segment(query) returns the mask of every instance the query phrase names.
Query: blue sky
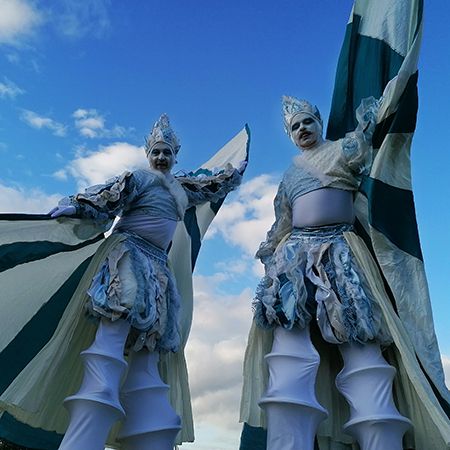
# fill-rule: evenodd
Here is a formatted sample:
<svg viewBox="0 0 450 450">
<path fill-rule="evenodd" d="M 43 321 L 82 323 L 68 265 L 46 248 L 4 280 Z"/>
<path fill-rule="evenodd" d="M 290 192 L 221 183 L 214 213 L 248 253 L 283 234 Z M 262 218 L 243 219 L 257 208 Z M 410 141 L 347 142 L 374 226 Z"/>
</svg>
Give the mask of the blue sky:
<svg viewBox="0 0 450 450">
<path fill-rule="evenodd" d="M 325 119 L 328 115 L 337 60 L 352 2 L 348 0 L 306 1 L 281 0 L 277 1 L 159 0 L 136 2 L 97 0 L 63 0 L 56 2 L 41 0 L 0 0 L 0 211 L 46 211 L 62 196 L 126 169 L 146 164 L 141 149 L 143 138 L 161 112 L 167 112 L 182 141 L 178 168 L 196 169 L 248 122 L 252 135 L 250 162 L 242 191 L 231 195 L 204 245 L 196 272 L 196 308 L 189 352 L 198 442 L 186 448 L 223 450 L 235 448 L 239 428 L 236 423 L 242 353 L 250 320 L 250 303 L 259 271 L 251 256 L 271 221 L 271 198 L 280 177 L 296 150 L 284 134 L 280 110 L 280 96 L 286 94 L 309 98 L 318 105 Z M 450 102 L 450 37 L 448 31 L 450 8 L 447 0 L 425 1 L 425 28 L 420 64 L 419 90 L 420 102 L 418 125 L 412 148 L 413 178 L 418 220 L 431 293 L 437 333 L 442 353 L 450 356 L 450 342 L 448 294 L 450 286 L 450 183 L 447 175 L 450 165 Z M 210 368 L 205 372 L 198 359 L 208 351 L 211 356 Z"/>
</svg>

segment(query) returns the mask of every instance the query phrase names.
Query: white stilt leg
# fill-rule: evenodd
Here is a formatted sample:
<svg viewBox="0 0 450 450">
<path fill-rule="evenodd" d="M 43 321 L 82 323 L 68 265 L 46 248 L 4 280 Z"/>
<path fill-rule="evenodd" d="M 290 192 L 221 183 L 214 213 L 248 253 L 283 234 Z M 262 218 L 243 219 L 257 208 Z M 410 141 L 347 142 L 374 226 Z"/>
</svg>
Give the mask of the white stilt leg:
<svg viewBox="0 0 450 450">
<path fill-rule="evenodd" d="M 350 406 L 350 419 L 344 426 L 344 430 L 358 441 L 361 450 L 403 450 L 402 441 L 404 433 L 411 427 L 411 422 L 399 413 L 394 403 L 392 395 L 392 383 L 396 372 L 395 368 L 389 365 L 382 355 L 378 344 L 344 344 L 339 347 L 344 360 L 344 368 L 338 375 L 336 379 L 336 385 L 339 391 L 343 394 Z"/>
<path fill-rule="evenodd" d="M 315 393 L 315 382 L 320 358 L 310 339 L 309 328 L 288 330 L 278 326 L 274 333 L 274 340 L 271 352 L 265 357 L 269 366 L 269 385 L 265 394 L 258 404 L 266 410 L 268 435 L 267 442 L 267 450 L 312 450 L 314 446 L 314 439 L 318 425 L 328 416 L 326 410 L 318 403 Z"/>
<path fill-rule="evenodd" d="M 113 322 L 102 320 L 99 325 L 94 343 L 87 349 L 81 353 L 85 366 L 84 377 L 80 389 L 76 394 L 65 399 L 65 404 L 70 414 L 70 422 L 64 438 L 59 448 L 61 450 L 103 450 L 107 436 L 113 423 L 124 416 L 124 411 L 119 400 L 119 390 L 121 378 L 127 366 L 123 356 L 123 352 L 130 326 L 126 321 L 120 320 Z"/>
<path fill-rule="evenodd" d="M 176 413 L 168 401 L 168 394 L 169 386 L 163 383 L 159 375 L 158 368 L 159 353 L 150 353 L 144 350 L 132 354 L 127 378 L 121 391 L 121 397 L 126 413 L 126 418 L 118 437 L 124 450 L 172 450 L 176 436 L 181 427 L 180 417 Z"/>
</svg>

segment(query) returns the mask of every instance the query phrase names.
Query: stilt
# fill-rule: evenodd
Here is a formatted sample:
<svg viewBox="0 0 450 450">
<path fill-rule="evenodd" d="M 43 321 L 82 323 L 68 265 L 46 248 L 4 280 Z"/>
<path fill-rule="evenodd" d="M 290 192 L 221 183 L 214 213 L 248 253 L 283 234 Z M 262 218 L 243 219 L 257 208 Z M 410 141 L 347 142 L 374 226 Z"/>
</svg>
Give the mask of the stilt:
<svg viewBox="0 0 450 450">
<path fill-rule="evenodd" d="M 118 437 L 124 450 L 173 450 L 176 436 L 181 428 L 181 420 L 168 401 L 168 394 L 169 386 L 163 383 L 158 372 L 158 366 L 159 354 L 155 352 L 150 353 L 144 349 L 136 353 L 133 353 L 130 359 L 130 366 L 127 377 L 121 392 L 121 398 L 126 414 L 126 418 Z"/>
<path fill-rule="evenodd" d="M 344 426 L 344 430 L 357 440 L 362 450 L 403 450 L 402 440 L 404 434 L 411 426 L 411 421 L 400 414 L 394 403 L 392 395 L 392 383 L 396 372 L 395 368 L 389 365 L 382 355 L 378 344 L 344 344 L 339 347 L 344 360 L 344 367 L 336 379 L 336 385 L 339 391 L 343 394 L 350 406 L 350 419 Z"/>
<path fill-rule="evenodd" d="M 309 328 L 288 330 L 278 326 L 274 333 L 274 340 L 271 352 L 265 357 L 269 366 L 269 385 L 265 394 L 258 404 L 266 410 L 268 429 L 267 450 L 313 450 L 316 431 L 318 426 L 328 415 L 325 409 L 318 403 L 315 393 L 315 382 L 320 358 L 310 339 Z"/>
<path fill-rule="evenodd" d="M 126 369 L 127 364 L 123 356 L 124 347 L 130 326 L 126 321 L 120 320 L 113 322 L 104 319 L 99 324 L 94 343 L 86 350 L 81 353 L 85 367 L 84 377 L 79 392 L 65 399 L 65 405 L 69 412 L 70 418 L 69 426 L 59 448 L 61 450 L 104 450 L 105 442 L 113 423 L 124 416 L 124 411 L 119 400 L 119 389 L 122 376 Z"/>
</svg>

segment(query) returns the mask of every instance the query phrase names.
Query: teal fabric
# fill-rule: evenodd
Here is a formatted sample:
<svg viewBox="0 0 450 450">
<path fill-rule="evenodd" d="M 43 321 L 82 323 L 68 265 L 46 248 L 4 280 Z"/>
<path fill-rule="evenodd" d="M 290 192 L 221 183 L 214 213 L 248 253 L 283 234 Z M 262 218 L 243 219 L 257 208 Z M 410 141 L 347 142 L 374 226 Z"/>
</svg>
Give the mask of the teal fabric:
<svg viewBox="0 0 450 450">
<path fill-rule="evenodd" d="M 396 52 L 380 39 L 370 38 L 359 34 L 362 17 L 354 15 L 352 20 L 347 27 L 346 33 L 338 64 L 332 103 L 327 132 L 328 139 L 339 139 L 356 125 L 354 112 L 362 98 L 369 96 L 380 97 L 389 81 L 396 75 L 405 57 Z M 367 198 L 368 205 L 367 218 L 371 227 L 381 233 L 400 250 L 421 261 L 423 258 L 420 243 L 412 191 L 388 184 L 371 177 L 364 177 L 360 187 L 360 193 Z M 418 102 L 418 93 L 417 89 L 418 71 L 411 74 L 392 114 L 377 124 L 373 137 L 373 148 L 379 149 L 388 135 L 398 133 L 410 134 L 414 132 L 416 125 Z M 445 411 L 449 411 L 449 405 L 439 388 L 435 385 L 425 364 L 423 368 L 438 399 Z M 416 38 L 421 28 L 423 9 L 423 0 L 417 2 L 417 24 L 413 34 Z M 369 248 L 373 250 L 371 237 L 362 231 L 361 235 Z M 386 291 L 390 294 L 393 305 L 397 311 L 396 299 L 393 294 L 386 279 Z M 406 21 L 408 17 L 398 17 L 398 21 Z M 363 231 L 361 224 L 357 222 L 357 228 Z M 391 151 L 405 151 L 400 148 Z M 432 348 L 433 343 L 425 343 Z M 410 174 L 403 174 L 407 179 Z M 388 168 L 395 171 L 395 167 Z"/>
<path fill-rule="evenodd" d="M 91 256 L 74 267 L 72 274 L 62 285 L 42 306 L 27 324 L 23 327 L 0 353 L 0 393 L 5 391 L 13 380 L 44 346 L 52 336 L 74 291 L 90 262 Z M 67 258 L 71 258 L 70 253 L 103 239 L 103 234 L 101 233 L 76 245 L 68 245 L 64 243 L 54 241 L 49 233 L 48 240 L 35 242 L 14 242 L 0 246 L 0 271 L 5 272 L 17 266 L 44 259 L 52 255 L 62 252 L 67 252 Z M 34 428 L 20 422 L 6 412 L 0 416 L 0 437 L 21 446 L 38 449 L 49 450 L 56 450 L 63 436 L 56 433 Z M 54 220 L 45 215 L 7 214 L 0 214 L 0 232 L 3 223 L 8 225 L 12 222 L 17 223 L 18 236 L 21 236 L 20 230 L 24 223 L 33 223 L 44 226 Z"/>
<path fill-rule="evenodd" d="M 267 431 L 262 428 L 257 427 L 253 427 L 245 423 L 242 431 L 239 450 L 266 450 Z"/>
<path fill-rule="evenodd" d="M 61 317 L 79 282 L 89 264 L 91 258 L 88 258 L 79 266 L 61 287 L 33 317 L 0 354 L 0 366 L 2 369 L 0 372 L 0 393 L 4 392 L 11 382 L 45 345 L 54 333 Z"/>
<path fill-rule="evenodd" d="M 1 246 L 0 249 L 0 272 L 3 271 L 8 270 L 18 265 L 35 261 L 40 260 L 57 253 L 74 251 L 103 239 L 102 234 L 94 238 L 76 245 L 69 245 L 57 242 L 44 241 L 30 242 L 17 242 Z"/>
<path fill-rule="evenodd" d="M 369 221 L 372 226 L 386 236 L 399 248 L 421 260 L 423 260 L 416 220 L 414 201 L 412 192 L 408 190 L 396 188 L 373 178 L 368 177 L 364 177 L 359 190 L 368 198 L 369 204 Z"/>
<path fill-rule="evenodd" d="M 409 79 L 406 87 L 401 97 L 397 110 L 386 119 L 377 125 L 372 139 L 374 149 L 379 149 L 384 139 L 388 133 L 413 133 L 415 129 L 417 116 L 418 104 L 418 95 L 417 88 L 418 74 L 416 71 Z"/>
<path fill-rule="evenodd" d="M 353 16 L 352 22 L 348 24 L 337 67 L 331 108 L 326 135 L 327 139 L 334 140 L 344 137 L 346 133 L 354 130 L 357 125 L 355 111 L 362 99 L 372 96 L 378 99 L 382 94 L 385 86 L 398 72 L 404 58 L 393 50 L 383 41 L 358 34 L 361 18 L 360 16 Z"/>
<path fill-rule="evenodd" d="M 13 442 L 17 445 L 38 450 L 57 450 L 63 438 L 63 435 L 31 427 L 18 421 L 6 412 L 0 418 L 0 436 L 7 441 Z"/>
<path fill-rule="evenodd" d="M 352 21 L 347 27 L 337 69 L 332 104 L 327 131 L 327 138 L 333 140 L 339 139 L 356 127 L 355 110 L 363 98 L 370 96 L 380 98 L 386 85 L 398 72 L 404 58 L 393 50 L 383 41 L 357 34 L 362 17 L 354 16 Z M 388 191 L 394 200 L 390 201 L 384 185 L 366 179 L 363 183 L 361 191 L 366 195 L 370 193 L 369 208 L 374 222 L 370 222 L 378 231 L 385 232 L 399 248 L 412 255 L 422 259 L 422 255 L 415 216 L 414 202 L 412 194 L 406 194 L 400 189 L 390 186 Z M 417 73 L 411 77 L 394 113 L 376 127 L 373 138 L 373 148 L 379 148 L 388 133 L 410 133 L 415 130 L 418 104 L 417 83 Z M 396 207 L 389 207 L 384 211 L 383 202 L 394 202 Z"/>
</svg>

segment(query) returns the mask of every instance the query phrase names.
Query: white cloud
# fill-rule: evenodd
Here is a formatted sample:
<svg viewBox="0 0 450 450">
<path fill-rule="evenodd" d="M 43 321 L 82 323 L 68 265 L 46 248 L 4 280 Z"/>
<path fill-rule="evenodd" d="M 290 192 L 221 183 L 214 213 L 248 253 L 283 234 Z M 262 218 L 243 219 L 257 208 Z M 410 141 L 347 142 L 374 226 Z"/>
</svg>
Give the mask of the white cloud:
<svg viewBox="0 0 450 450">
<path fill-rule="evenodd" d="M 218 434 L 216 442 L 224 444 L 222 448 L 235 448 L 241 427 L 238 422 L 240 394 L 242 386 L 242 367 L 248 332 L 250 328 L 252 316 L 251 307 L 252 289 L 246 288 L 236 295 L 224 294 L 221 284 L 226 285 L 229 275 L 225 273 L 217 273 L 212 276 L 194 276 L 194 288 L 195 304 L 193 324 L 186 351 L 189 370 L 193 409 L 196 427 L 213 427 Z M 230 445 L 224 446 L 227 441 Z"/>
<path fill-rule="evenodd" d="M 111 0 L 61 0 L 53 3 L 44 9 L 38 7 L 39 3 L 33 0 L 0 0 L 0 44 L 7 44 L 20 47 L 35 36 L 40 27 L 45 22 L 54 28 L 59 35 L 72 39 L 78 39 L 88 36 L 102 38 L 108 35 L 112 29 L 108 11 Z M 9 62 L 18 61 L 15 58 Z"/>
<path fill-rule="evenodd" d="M 179 450 L 205 450 L 236 450 L 239 444 L 240 432 L 236 433 L 224 433 L 220 426 L 213 426 L 210 424 L 206 424 L 195 422 L 195 434 L 196 438 L 194 443 L 183 443 Z"/>
<path fill-rule="evenodd" d="M 62 169 L 57 171 L 52 174 L 54 178 L 58 179 L 59 180 L 64 181 L 68 179 L 68 175 L 66 170 Z"/>
<path fill-rule="evenodd" d="M 239 275 L 244 273 L 248 270 L 250 258 L 246 257 L 246 255 L 240 255 L 239 259 L 234 259 L 216 262 L 214 265 L 215 269 L 227 274 L 234 275 Z"/>
<path fill-rule="evenodd" d="M 17 86 L 16 84 L 4 77 L 3 82 L 0 82 L 0 98 L 15 98 L 17 95 L 24 94 L 25 91 Z"/>
<path fill-rule="evenodd" d="M 65 171 L 77 179 L 79 188 L 84 188 L 91 185 L 102 183 L 109 178 L 120 174 L 126 170 L 133 170 L 140 168 L 147 167 L 148 165 L 143 148 L 139 147 L 123 142 L 118 142 L 107 146 L 101 146 L 99 150 L 95 152 L 80 151 L 78 156 L 65 168 Z"/>
<path fill-rule="evenodd" d="M 3 213 L 46 213 L 52 209 L 58 202 L 61 199 L 62 195 L 57 194 L 49 195 L 38 189 L 26 189 L 20 186 L 7 186 L 0 183 L 0 211 Z"/>
<path fill-rule="evenodd" d="M 28 37 L 34 33 L 38 27 L 43 21 L 43 17 L 42 13 L 38 11 L 33 2 L 25 0 L 0 0 L 0 44 L 5 44 L 18 45 L 22 43 L 23 39 Z"/>
<path fill-rule="evenodd" d="M 56 11 L 55 18 L 55 25 L 59 33 L 71 39 L 78 39 L 88 35 L 100 38 L 107 36 L 111 29 L 111 25 L 109 17 L 108 8 L 110 4 L 110 0 L 61 0 L 55 7 Z"/>
<path fill-rule="evenodd" d="M 233 194 L 226 207 L 221 209 L 208 232 L 207 238 L 215 235 L 219 233 L 228 242 L 239 247 L 246 255 L 253 256 L 260 243 L 264 240 L 267 232 L 270 228 L 274 220 L 273 201 L 277 189 L 278 183 L 276 179 L 272 176 L 267 174 L 263 174 L 248 181 L 242 184 L 237 194 Z"/>
<path fill-rule="evenodd" d="M 85 109 L 79 108 L 72 115 L 75 120 L 75 126 L 83 137 L 90 138 L 112 138 L 123 137 L 127 131 L 123 126 L 116 125 L 111 128 L 106 128 L 105 123 L 105 119 L 96 109 Z"/>
<path fill-rule="evenodd" d="M 37 129 L 41 129 L 45 128 L 51 130 L 55 136 L 62 137 L 66 135 L 67 130 L 66 126 L 52 119 L 47 117 L 41 116 L 34 112 L 29 110 L 23 110 L 21 118 L 25 122 L 30 126 Z"/>
</svg>

